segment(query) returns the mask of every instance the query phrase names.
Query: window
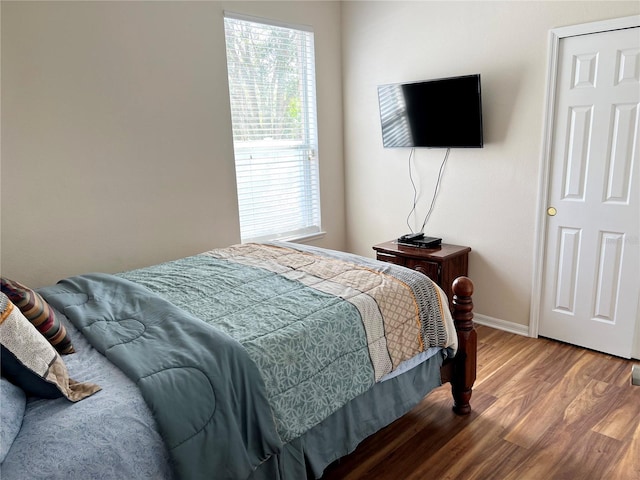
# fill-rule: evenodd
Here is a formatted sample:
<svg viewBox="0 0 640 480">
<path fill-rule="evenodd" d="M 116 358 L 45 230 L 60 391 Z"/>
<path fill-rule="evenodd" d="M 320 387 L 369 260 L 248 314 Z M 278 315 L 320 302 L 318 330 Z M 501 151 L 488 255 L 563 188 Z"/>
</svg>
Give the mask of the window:
<svg viewBox="0 0 640 480">
<path fill-rule="evenodd" d="M 313 32 L 303 29 L 265 23 L 248 18 L 225 13 L 225 33 L 239 209 L 242 242 L 252 241 L 303 238 L 320 232 L 320 209 L 317 148 L 314 42 Z"/>
</svg>

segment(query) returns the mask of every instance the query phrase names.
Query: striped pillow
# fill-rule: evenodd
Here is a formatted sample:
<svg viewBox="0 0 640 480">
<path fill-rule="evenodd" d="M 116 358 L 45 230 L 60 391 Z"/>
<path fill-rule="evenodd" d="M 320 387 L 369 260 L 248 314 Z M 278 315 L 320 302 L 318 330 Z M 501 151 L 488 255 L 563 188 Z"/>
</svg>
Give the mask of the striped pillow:
<svg viewBox="0 0 640 480">
<path fill-rule="evenodd" d="M 39 294 L 31 289 L 15 281 L 2 277 L 0 280 L 0 289 L 22 313 L 52 345 L 59 353 L 64 354 L 74 353 L 75 351 L 64 326 L 55 315 L 53 310 Z"/>
</svg>

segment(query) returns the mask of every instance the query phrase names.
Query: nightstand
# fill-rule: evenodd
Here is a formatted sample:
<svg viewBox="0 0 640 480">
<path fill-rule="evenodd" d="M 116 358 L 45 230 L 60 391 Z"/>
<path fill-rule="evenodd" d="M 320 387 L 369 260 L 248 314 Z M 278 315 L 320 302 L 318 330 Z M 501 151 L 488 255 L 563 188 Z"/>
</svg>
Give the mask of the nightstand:
<svg viewBox="0 0 640 480">
<path fill-rule="evenodd" d="M 425 274 L 439 285 L 447 295 L 451 307 L 453 299 L 452 283 L 458 276 L 468 276 L 468 255 L 471 250 L 470 247 L 445 244 L 433 249 L 400 245 L 395 241 L 390 241 L 373 246 L 377 255 L 377 259 L 410 268 Z"/>
</svg>

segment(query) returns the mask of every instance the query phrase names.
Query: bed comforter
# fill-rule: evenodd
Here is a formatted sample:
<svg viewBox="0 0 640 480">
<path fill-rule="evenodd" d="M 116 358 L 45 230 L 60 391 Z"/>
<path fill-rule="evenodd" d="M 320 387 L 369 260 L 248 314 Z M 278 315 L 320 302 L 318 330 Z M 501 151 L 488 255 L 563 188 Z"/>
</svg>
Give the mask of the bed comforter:
<svg viewBox="0 0 640 480">
<path fill-rule="evenodd" d="M 267 458 L 280 452 L 283 444 L 294 440 L 422 351 L 434 346 L 456 350 L 456 334 L 441 291 L 429 280 L 414 272 L 376 264 L 362 265 L 334 255 L 318 255 L 297 247 L 249 244 L 232 247 L 114 276 L 99 274 L 72 277 L 47 290 L 47 300 L 60 310 L 80 329 L 94 346 L 138 384 L 160 427 L 179 478 L 200 478 L 205 472 L 218 478 L 245 478 Z M 408 280 L 407 275 L 419 275 L 418 282 Z"/>
</svg>

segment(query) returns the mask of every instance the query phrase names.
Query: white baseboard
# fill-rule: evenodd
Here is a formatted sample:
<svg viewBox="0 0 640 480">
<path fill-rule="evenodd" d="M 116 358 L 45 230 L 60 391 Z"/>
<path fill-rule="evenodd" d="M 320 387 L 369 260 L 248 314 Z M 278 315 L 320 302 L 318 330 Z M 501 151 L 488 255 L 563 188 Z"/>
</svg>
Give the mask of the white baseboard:
<svg viewBox="0 0 640 480">
<path fill-rule="evenodd" d="M 480 314 L 474 313 L 474 322 L 482 325 L 494 328 L 516 334 L 524 336 L 529 336 L 529 328 L 528 326 L 515 323 L 495 318 Z"/>
</svg>

